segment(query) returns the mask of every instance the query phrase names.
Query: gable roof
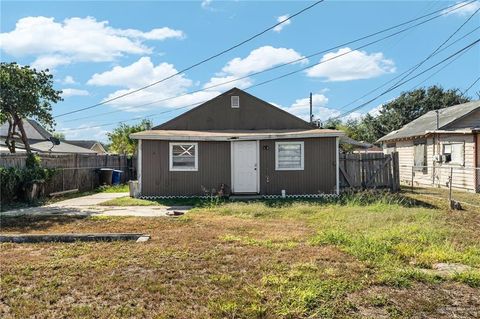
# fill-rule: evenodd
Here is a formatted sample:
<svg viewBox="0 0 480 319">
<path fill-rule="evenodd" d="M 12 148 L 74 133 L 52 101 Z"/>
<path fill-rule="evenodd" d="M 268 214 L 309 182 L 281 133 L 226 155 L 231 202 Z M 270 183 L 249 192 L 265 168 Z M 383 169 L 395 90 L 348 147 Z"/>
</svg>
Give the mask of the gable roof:
<svg viewBox="0 0 480 319">
<path fill-rule="evenodd" d="M 47 131 L 44 127 L 35 120 L 31 119 L 26 119 L 31 126 L 45 139 L 48 140 L 51 136 L 52 138 L 52 134 Z"/>
<path fill-rule="evenodd" d="M 89 149 L 70 144 L 65 142 L 66 141 L 61 141 L 59 145 L 53 145 L 50 141 L 46 140 L 29 140 L 31 150 L 34 152 L 45 153 L 68 153 L 91 154 L 95 154 L 96 152 Z M 17 139 L 16 144 L 16 149 L 23 153 L 25 147 L 21 141 Z M 2 148 L 0 152 L 8 153 L 10 150 Z M 5 145 L 5 140 L 0 138 L 0 144 Z"/>
<path fill-rule="evenodd" d="M 64 142 L 81 147 L 85 148 L 90 149 L 97 144 L 99 145 L 104 149 L 103 145 L 99 142 L 94 140 L 65 140 Z"/>
<path fill-rule="evenodd" d="M 307 129 L 315 128 L 311 124 L 279 108 L 244 91 L 237 88 L 233 88 L 228 91 L 174 118 L 164 123 L 153 128 L 153 130 L 194 130 L 198 131 L 205 130 L 258 130 Z M 239 96 L 240 100 L 240 108 L 231 108 L 230 96 Z"/>
<path fill-rule="evenodd" d="M 443 130 L 447 129 L 453 132 L 455 131 L 455 122 L 480 109 L 480 100 L 456 105 L 438 110 L 439 120 L 439 124 L 437 129 L 437 116 L 436 111 L 430 111 L 402 127 L 398 130 L 391 132 L 378 140 L 380 142 L 418 136 L 423 136 L 431 132 L 438 130 Z M 475 127 L 470 128 L 475 130 Z"/>
</svg>

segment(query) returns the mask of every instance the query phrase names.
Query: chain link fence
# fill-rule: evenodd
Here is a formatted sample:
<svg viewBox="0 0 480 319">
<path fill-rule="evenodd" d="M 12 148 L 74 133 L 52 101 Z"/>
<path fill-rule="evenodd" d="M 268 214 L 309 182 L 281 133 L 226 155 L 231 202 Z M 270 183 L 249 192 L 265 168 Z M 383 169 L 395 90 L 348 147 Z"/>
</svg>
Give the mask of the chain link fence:
<svg viewBox="0 0 480 319">
<path fill-rule="evenodd" d="M 480 210 L 480 168 L 460 166 L 401 166 L 401 181 L 403 185 L 407 185 L 410 192 L 421 195 L 445 201 L 452 208 L 460 208 L 466 206 L 473 207 Z"/>
</svg>

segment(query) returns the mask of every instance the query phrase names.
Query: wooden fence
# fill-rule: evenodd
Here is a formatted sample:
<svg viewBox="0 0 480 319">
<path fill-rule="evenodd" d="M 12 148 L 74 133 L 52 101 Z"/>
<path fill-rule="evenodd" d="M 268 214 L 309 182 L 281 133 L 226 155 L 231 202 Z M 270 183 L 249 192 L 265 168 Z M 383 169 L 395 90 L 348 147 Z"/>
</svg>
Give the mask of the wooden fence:
<svg viewBox="0 0 480 319">
<path fill-rule="evenodd" d="M 104 168 L 110 168 L 123 171 L 121 181 L 124 182 L 131 180 L 136 179 L 136 158 L 129 157 L 125 155 L 111 155 L 81 154 L 55 155 L 39 154 L 42 167 L 49 168 L 55 168 L 56 171 L 51 181 L 46 184 L 46 194 L 71 190 L 76 189 L 83 191 L 93 190 L 99 186 L 99 169 Z M 1 154 L 0 159 L 0 167 L 15 167 L 20 168 L 25 166 L 26 160 L 26 154 Z"/>
<path fill-rule="evenodd" d="M 373 153 L 347 154 L 340 154 L 340 188 L 367 189 L 387 188 L 393 191 L 398 191 L 400 187 L 398 152 L 391 153 L 393 154 Z"/>
</svg>

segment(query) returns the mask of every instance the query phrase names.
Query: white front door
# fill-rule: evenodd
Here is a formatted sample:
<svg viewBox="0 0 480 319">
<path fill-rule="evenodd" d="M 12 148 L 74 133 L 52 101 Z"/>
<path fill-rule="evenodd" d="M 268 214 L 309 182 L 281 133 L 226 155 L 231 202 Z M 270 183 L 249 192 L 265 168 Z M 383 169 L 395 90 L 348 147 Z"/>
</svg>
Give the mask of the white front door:
<svg viewBox="0 0 480 319">
<path fill-rule="evenodd" d="M 258 156 L 258 141 L 237 141 L 232 143 L 232 155 L 232 193 L 258 193 L 258 176 L 259 171 Z"/>
</svg>

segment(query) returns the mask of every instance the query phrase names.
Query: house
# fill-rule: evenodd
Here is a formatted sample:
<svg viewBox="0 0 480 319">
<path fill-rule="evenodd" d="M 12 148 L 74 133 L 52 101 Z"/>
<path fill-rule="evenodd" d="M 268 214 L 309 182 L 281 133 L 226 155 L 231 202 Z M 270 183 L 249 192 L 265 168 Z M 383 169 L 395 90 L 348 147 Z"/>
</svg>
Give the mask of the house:
<svg viewBox="0 0 480 319">
<path fill-rule="evenodd" d="M 150 130 L 131 134 L 131 138 L 139 140 L 138 155 L 138 177 L 141 196 L 201 196 L 211 192 L 221 190 L 224 194 L 301 195 L 339 194 L 339 139 L 344 133 L 335 130 L 319 129 L 299 118 L 237 88 L 232 89 L 169 121 Z"/>
<path fill-rule="evenodd" d="M 59 145 L 55 145 L 49 140 L 53 135 L 49 132 L 36 121 L 32 119 L 25 119 L 23 122 L 25 131 L 29 141 L 30 146 L 33 152 L 43 153 L 64 154 L 69 154 L 73 153 L 82 154 L 95 154 L 96 152 L 87 148 L 81 147 L 61 140 Z M 9 151 L 5 144 L 5 140 L 8 133 L 8 123 L 3 123 L 0 127 L 0 153 L 9 153 Z M 23 144 L 20 139 L 16 139 L 17 152 L 25 152 Z"/>
<path fill-rule="evenodd" d="M 106 154 L 108 153 L 105 149 L 102 143 L 99 142 L 94 140 L 66 140 L 63 142 L 74 145 L 91 150 L 98 154 Z"/>
<path fill-rule="evenodd" d="M 480 192 L 480 101 L 474 101 L 457 105 L 435 111 L 431 111 L 404 126 L 400 129 L 392 132 L 378 140 L 383 144 L 384 152 L 397 151 L 399 155 L 400 179 L 405 184 L 412 184 L 412 174 L 413 176 L 413 184 L 419 186 L 427 186 L 444 187 L 448 186 L 449 177 L 452 173 L 452 188 L 476 192 Z"/>
<path fill-rule="evenodd" d="M 353 139 L 346 136 L 343 136 L 340 140 L 340 146 L 345 152 L 349 152 L 357 154 L 358 153 L 383 153 L 383 149 L 373 144 L 367 142 L 359 141 Z"/>
</svg>

